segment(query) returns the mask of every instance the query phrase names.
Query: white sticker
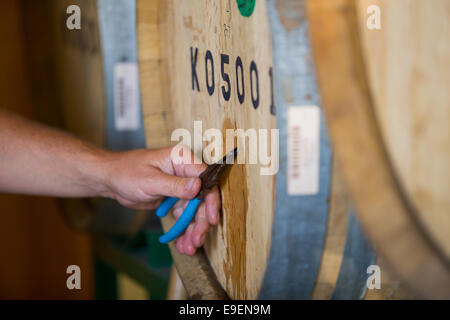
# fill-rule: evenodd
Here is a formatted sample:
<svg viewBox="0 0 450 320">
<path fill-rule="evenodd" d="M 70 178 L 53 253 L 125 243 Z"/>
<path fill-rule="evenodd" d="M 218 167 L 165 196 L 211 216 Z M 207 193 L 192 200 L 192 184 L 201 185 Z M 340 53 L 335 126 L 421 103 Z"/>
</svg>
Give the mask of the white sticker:
<svg viewBox="0 0 450 320">
<path fill-rule="evenodd" d="M 139 116 L 139 105 L 138 70 L 137 63 L 119 63 L 114 66 L 114 99 L 115 121 L 115 129 L 119 131 L 133 131 L 138 130 L 140 125 Z"/>
<path fill-rule="evenodd" d="M 320 128 L 320 108 L 317 106 L 291 106 L 288 110 L 288 141 L 287 178 L 287 187 L 289 195 L 316 195 L 319 191 Z"/>
</svg>

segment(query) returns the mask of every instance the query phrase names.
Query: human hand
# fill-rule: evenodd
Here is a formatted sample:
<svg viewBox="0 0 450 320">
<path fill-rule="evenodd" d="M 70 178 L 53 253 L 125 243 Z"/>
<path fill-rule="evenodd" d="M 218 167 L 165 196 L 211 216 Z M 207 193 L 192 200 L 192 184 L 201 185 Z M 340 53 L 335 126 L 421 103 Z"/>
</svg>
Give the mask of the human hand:
<svg viewBox="0 0 450 320">
<path fill-rule="evenodd" d="M 192 151 L 184 147 L 182 152 L 187 152 L 188 157 L 179 157 L 172 151 L 172 147 L 163 149 L 153 150 L 145 149 L 115 153 L 107 153 L 103 165 L 103 187 L 102 196 L 113 198 L 123 205 L 130 208 L 147 210 L 156 209 L 163 199 L 168 196 L 180 198 L 173 208 L 173 213 L 176 219 L 180 217 L 189 200 L 195 197 L 201 188 L 201 180 L 197 177 L 207 168 L 206 164 L 194 164 Z M 208 193 L 198 209 L 194 220 L 182 235 L 177 239 L 176 246 L 179 252 L 189 255 L 193 255 L 197 249 L 203 245 L 210 226 L 218 224 L 218 217 L 221 204 L 218 190 L 216 186 L 212 191 Z"/>
</svg>

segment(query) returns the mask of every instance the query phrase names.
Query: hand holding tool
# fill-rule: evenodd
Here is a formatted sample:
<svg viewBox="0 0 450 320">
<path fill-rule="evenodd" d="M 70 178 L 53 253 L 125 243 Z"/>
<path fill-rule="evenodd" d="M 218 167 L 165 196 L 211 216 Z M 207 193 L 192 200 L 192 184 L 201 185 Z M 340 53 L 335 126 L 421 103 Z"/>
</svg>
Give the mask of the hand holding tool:
<svg viewBox="0 0 450 320">
<path fill-rule="evenodd" d="M 198 207 L 209 191 L 211 191 L 214 186 L 218 185 L 221 175 L 225 170 L 227 163 L 237 155 L 237 148 L 228 153 L 218 162 L 212 165 L 210 165 L 203 171 L 199 177 L 202 181 L 202 185 L 200 191 L 193 199 L 189 201 L 187 206 L 180 217 L 175 224 L 166 234 L 162 235 L 158 240 L 162 243 L 167 243 L 175 239 L 185 231 L 194 217 Z M 175 197 L 167 197 L 156 210 L 156 215 L 161 218 L 167 215 L 167 214 L 179 199 Z"/>
</svg>

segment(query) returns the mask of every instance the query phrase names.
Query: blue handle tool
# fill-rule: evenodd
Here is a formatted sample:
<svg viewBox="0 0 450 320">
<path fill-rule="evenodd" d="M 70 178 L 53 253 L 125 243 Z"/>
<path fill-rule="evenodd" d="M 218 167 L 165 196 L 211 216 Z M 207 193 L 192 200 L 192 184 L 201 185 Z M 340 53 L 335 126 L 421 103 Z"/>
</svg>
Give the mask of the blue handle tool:
<svg viewBox="0 0 450 320">
<path fill-rule="evenodd" d="M 235 149 L 224 156 L 222 160 L 215 164 L 208 166 L 200 176 L 202 183 L 202 187 L 196 197 L 189 201 L 187 206 L 180 217 L 172 228 L 165 234 L 159 238 L 160 243 L 167 243 L 175 239 L 183 233 L 192 221 L 199 206 L 205 196 L 212 188 L 218 184 L 220 176 L 224 172 L 226 165 L 230 163 L 228 159 L 234 158 L 237 153 L 237 147 Z M 161 218 L 166 216 L 167 214 L 179 199 L 175 197 L 167 197 L 159 206 L 156 211 L 156 215 Z"/>
<path fill-rule="evenodd" d="M 194 217 L 198 207 L 202 200 L 195 198 L 188 202 L 187 206 L 180 217 L 175 224 L 166 234 L 162 235 L 159 239 L 160 243 L 167 243 L 175 239 L 183 233 L 189 225 Z M 158 217 L 164 217 L 174 205 L 179 198 L 175 198 L 172 197 L 165 199 L 163 203 L 159 206 L 156 213 Z"/>
<path fill-rule="evenodd" d="M 167 197 L 159 206 L 156 211 L 156 215 L 160 218 L 165 217 L 170 210 L 175 204 L 179 199 L 175 197 Z"/>
</svg>

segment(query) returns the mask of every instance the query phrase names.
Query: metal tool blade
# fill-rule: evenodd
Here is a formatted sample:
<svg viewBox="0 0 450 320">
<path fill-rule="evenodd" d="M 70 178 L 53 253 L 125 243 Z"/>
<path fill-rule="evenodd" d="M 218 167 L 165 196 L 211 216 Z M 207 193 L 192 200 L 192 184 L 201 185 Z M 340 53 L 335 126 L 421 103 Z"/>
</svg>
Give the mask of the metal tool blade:
<svg viewBox="0 0 450 320">
<path fill-rule="evenodd" d="M 223 158 L 216 163 L 212 165 L 210 165 L 204 170 L 200 176 L 200 178 L 202 181 L 202 186 L 199 192 L 195 198 L 203 199 L 210 190 L 219 183 L 220 177 L 226 168 L 227 164 L 232 164 L 235 156 L 237 155 L 237 147 L 231 151 L 226 154 Z"/>
</svg>

